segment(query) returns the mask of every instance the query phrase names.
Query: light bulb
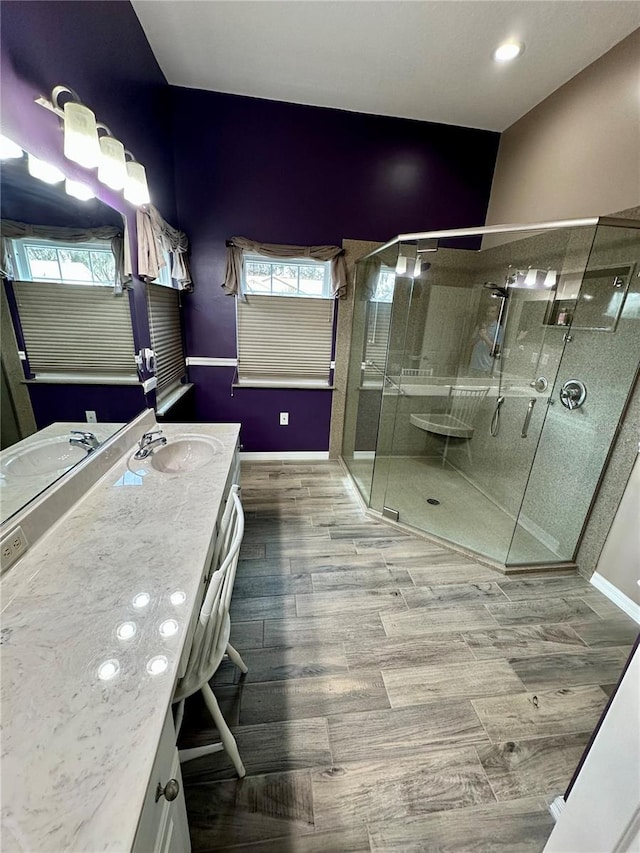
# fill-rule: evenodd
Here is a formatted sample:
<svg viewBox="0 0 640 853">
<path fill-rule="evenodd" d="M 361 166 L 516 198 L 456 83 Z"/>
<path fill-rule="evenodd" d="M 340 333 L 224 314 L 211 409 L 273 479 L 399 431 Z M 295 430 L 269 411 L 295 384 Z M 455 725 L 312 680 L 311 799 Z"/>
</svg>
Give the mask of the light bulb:
<svg viewBox="0 0 640 853">
<path fill-rule="evenodd" d="M 516 41 L 511 41 L 500 44 L 493 54 L 493 59 L 497 62 L 501 63 L 511 61 L 521 55 L 524 50 L 524 44 Z"/>
<path fill-rule="evenodd" d="M 67 194 L 76 198 L 82 201 L 86 201 L 95 198 L 95 194 L 90 187 L 83 183 L 67 178 L 65 182 L 65 190 Z"/>
<path fill-rule="evenodd" d="M 168 668 L 168 659 L 161 654 L 150 659 L 147 664 L 147 671 L 152 675 L 157 675 L 162 673 Z"/>
<path fill-rule="evenodd" d="M 531 287 L 535 286 L 537 279 L 537 269 L 529 268 L 526 274 L 524 283 L 526 287 Z"/>
<path fill-rule="evenodd" d="M 116 676 L 120 670 L 120 666 L 118 661 L 114 659 L 110 659 L 101 664 L 98 669 L 98 677 L 102 680 L 110 680 Z"/>
<path fill-rule="evenodd" d="M 23 151 L 21 147 L 7 137 L 0 134 L 0 160 L 21 158 L 23 155 Z"/>
<path fill-rule="evenodd" d="M 149 204 L 150 200 L 146 176 L 146 172 L 144 166 L 136 161 L 129 161 L 126 163 L 127 175 L 127 180 L 124 187 L 124 196 L 126 200 L 137 206 Z"/>
<path fill-rule="evenodd" d="M 557 270 L 549 269 L 545 277 L 544 284 L 544 288 L 553 288 L 556 284 L 557 274 Z"/>
<path fill-rule="evenodd" d="M 136 634 L 137 628 L 136 624 L 133 622 L 124 622 L 119 625 L 116 631 L 117 637 L 122 640 L 127 640 L 132 638 Z"/>
<path fill-rule="evenodd" d="M 28 154 L 28 170 L 31 175 L 49 184 L 54 184 L 62 182 L 65 178 L 64 174 L 56 167 L 37 158 L 31 154 Z"/>
<path fill-rule="evenodd" d="M 420 276 L 422 269 L 422 259 L 420 255 L 418 255 L 415 260 L 414 265 L 413 277 L 416 278 Z"/>
<path fill-rule="evenodd" d="M 124 146 L 120 141 L 111 136 L 101 136 L 99 142 L 101 154 L 100 161 L 98 168 L 98 179 L 107 186 L 115 190 L 121 190 L 125 185 L 128 177 Z"/>
<path fill-rule="evenodd" d="M 186 598 L 186 593 L 180 590 L 178 590 L 171 594 L 170 598 L 170 602 L 175 606 L 181 605 L 185 602 Z"/>
<path fill-rule="evenodd" d="M 87 168 L 93 168 L 99 166 L 101 155 L 97 131 L 95 115 L 88 107 L 69 100 L 64 106 L 64 153 L 67 158 Z"/>
<path fill-rule="evenodd" d="M 150 600 L 150 596 L 147 592 L 143 592 L 134 596 L 132 603 L 135 608 L 140 609 L 145 607 L 149 604 Z"/>
<path fill-rule="evenodd" d="M 159 632 L 162 637 L 167 638 L 176 634 L 179 629 L 178 622 L 174 619 L 167 619 L 160 624 L 159 628 Z"/>
</svg>

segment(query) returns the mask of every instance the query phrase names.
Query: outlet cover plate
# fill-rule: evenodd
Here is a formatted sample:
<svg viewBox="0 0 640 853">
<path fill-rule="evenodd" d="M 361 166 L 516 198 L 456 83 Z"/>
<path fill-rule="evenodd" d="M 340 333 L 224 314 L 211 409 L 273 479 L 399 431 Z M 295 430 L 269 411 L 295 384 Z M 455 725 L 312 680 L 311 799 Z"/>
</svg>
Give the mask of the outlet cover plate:
<svg viewBox="0 0 640 853">
<path fill-rule="evenodd" d="M 3 572 L 8 568 L 28 550 L 28 542 L 24 533 L 21 527 L 17 526 L 3 538 L 0 544 L 0 556 L 1 568 Z"/>
</svg>

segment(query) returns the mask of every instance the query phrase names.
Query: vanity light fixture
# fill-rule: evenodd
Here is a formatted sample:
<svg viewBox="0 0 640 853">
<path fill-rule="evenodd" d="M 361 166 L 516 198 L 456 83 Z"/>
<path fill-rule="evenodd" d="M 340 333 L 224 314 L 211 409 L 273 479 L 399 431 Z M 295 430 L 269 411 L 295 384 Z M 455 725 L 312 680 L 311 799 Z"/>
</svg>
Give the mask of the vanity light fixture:
<svg viewBox="0 0 640 853">
<path fill-rule="evenodd" d="M 538 270 L 530 267 L 527 271 L 525 276 L 524 285 L 527 287 L 533 287 L 536 285 Z"/>
<path fill-rule="evenodd" d="M 124 187 L 124 198 L 136 206 L 146 205 L 150 203 L 150 199 L 146 177 L 146 171 L 143 165 L 136 161 L 129 151 L 125 151 L 125 156 L 131 158 L 126 161 L 127 178 Z"/>
<path fill-rule="evenodd" d="M 555 287 L 557 282 L 557 271 L 553 269 L 549 269 L 546 274 L 543 284 L 544 288 L 550 289 Z"/>
<path fill-rule="evenodd" d="M 149 674 L 153 675 L 157 675 L 165 672 L 168 667 L 168 659 L 163 655 L 158 655 L 151 658 L 148 662 L 146 667 Z"/>
<path fill-rule="evenodd" d="M 67 194 L 82 201 L 86 201 L 95 198 L 95 195 L 92 189 L 87 185 L 81 182 L 67 178 L 65 181 L 65 190 Z"/>
<path fill-rule="evenodd" d="M 0 135 L 0 160 L 15 159 L 23 157 L 23 151 L 21 147 L 4 135 Z"/>
<path fill-rule="evenodd" d="M 113 190 L 124 190 L 124 198 L 136 206 L 150 204 L 150 199 L 145 169 L 112 133 L 107 126 L 97 121 L 91 109 L 81 103 L 79 97 L 73 90 L 66 86 L 59 85 L 54 88 L 50 100 L 40 97 L 36 99 L 36 103 L 57 115 L 63 121 L 64 137 L 64 153 L 67 158 L 89 169 L 98 168 L 98 180 Z M 62 106 L 62 97 L 67 97 Z"/>
<path fill-rule="evenodd" d="M 146 592 L 142 592 L 135 595 L 132 601 L 133 606 L 138 609 L 142 609 L 148 605 L 151 599 L 150 595 Z"/>
<path fill-rule="evenodd" d="M 28 154 L 28 171 L 32 176 L 41 180 L 46 183 L 51 184 L 59 183 L 65 180 L 64 174 L 56 167 L 38 158 L 31 154 Z"/>
<path fill-rule="evenodd" d="M 523 54 L 525 46 L 524 43 L 517 41 L 508 41 L 499 45 L 495 50 L 493 54 L 493 60 L 499 63 L 503 63 L 511 61 Z"/>
<path fill-rule="evenodd" d="M 183 604 L 186 600 L 186 593 L 181 590 L 177 590 L 170 595 L 170 603 L 176 606 Z"/>
</svg>

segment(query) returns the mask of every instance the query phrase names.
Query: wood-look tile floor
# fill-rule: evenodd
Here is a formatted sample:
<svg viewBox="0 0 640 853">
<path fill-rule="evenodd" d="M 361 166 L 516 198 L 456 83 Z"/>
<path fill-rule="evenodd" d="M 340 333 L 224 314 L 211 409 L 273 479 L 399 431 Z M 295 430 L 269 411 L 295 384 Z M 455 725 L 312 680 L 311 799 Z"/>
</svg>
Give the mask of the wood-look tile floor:
<svg viewBox="0 0 640 853">
<path fill-rule="evenodd" d="M 236 736 L 248 777 L 238 780 L 224 752 L 182 766 L 194 853 L 227 850 L 282 853 L 335 853 L 439 851 L 542 851 L 552 827 L 546 803 L 565 789 L 635 639 L 637 626 L 576 574 L 509 578 L 459 555 L 364 516 L 339 463 L 243 463 L 242 478 L 246 528 L 232 606 L 232 639 L 250 669 L 244 678 L 226 662 L 211 681 L 221 707 Z M 207 711 L 197 695 L 188 701 L 180 745 L 193 746 L 218 739 Z"/>
</svg>

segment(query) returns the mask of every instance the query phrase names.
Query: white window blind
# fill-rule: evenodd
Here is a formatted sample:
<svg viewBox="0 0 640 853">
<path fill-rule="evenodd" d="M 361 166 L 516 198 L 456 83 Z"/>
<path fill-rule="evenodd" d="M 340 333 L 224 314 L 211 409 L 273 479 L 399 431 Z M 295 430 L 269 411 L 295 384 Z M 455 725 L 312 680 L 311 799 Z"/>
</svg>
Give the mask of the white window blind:
<svg viewBox="0 0 640 853">
<path fill-rule="evenodd" d="M 365 342 L 365 362 L 373 362 L 365 368 L 365 376 L 370 377 L 380 377 L 380 371 L 385 369 L 390 331 L 392 303 L 373 301 L 368 303 L 367 332 Z"/>
<path fill-rule="evenodd" d="M 186 373 L 185 359 L 183 347 L 179 295 L 177 290 L 155 284 L 148 284 L 146 288 L 151 340 L 156 359 L 157 393 L 159 397 L 178 383 Z"/>
<path fill-rule="evenodd" d="M 128 297 L 114 298 L 112 288 L 89 285 L 14 281 L 13 285 L 30 368 L 38 379 L 53 374 L 78 374 L 91 378 L 137 381 L 131 320 Z"/>
<path fill-rule="evenodd" d="M 328 386 L 331 355 L 334 300 L 323 298 L 248 295 L 248 302 L 237 300 L 238 357 L 238 374 L 240 384 L 262 384 Z"/>
</svg>

